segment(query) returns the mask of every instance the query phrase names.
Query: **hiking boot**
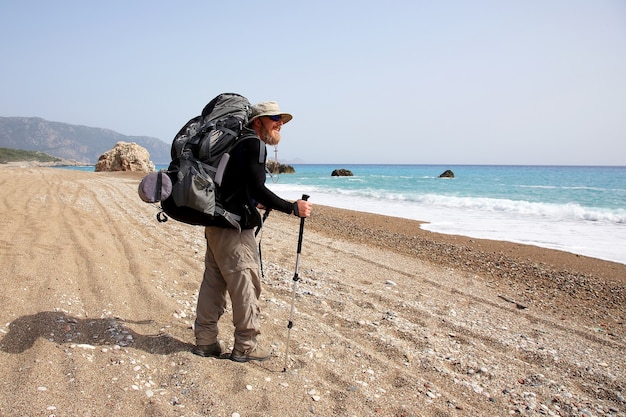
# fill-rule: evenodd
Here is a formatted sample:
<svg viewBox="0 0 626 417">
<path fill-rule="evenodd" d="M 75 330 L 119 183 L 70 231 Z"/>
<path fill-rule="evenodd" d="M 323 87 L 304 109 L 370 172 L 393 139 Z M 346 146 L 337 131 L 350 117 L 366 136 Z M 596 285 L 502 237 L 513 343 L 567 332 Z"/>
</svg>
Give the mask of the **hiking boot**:
<svg viewBox="0 0 626 417">
<path fill-rule="evenodd" d="M 223 352 L 222 347 L 219 341 L 209 345 L 197 345 L 192 348 L 191 352 L 199 356 L 206 357 L 214 357 L 219 358 Z"/>
<path fill-rule="evenodd" d="M 242 351 L 235 349 L 231 352 L 230 357 L 231 360 L 237 362 L 262 361 L 269 359 L 270 355 L 270 351 L 262 348 L 258 344 L 255 348 L 251 350 Z"/>
</svg>

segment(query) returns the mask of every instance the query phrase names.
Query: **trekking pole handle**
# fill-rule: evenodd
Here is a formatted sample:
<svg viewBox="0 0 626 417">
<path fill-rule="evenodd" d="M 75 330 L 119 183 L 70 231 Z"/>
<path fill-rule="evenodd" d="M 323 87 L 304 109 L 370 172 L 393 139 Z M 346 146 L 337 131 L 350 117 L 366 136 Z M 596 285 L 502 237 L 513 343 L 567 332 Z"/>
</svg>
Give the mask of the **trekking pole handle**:
<svg viewBox="0 0 626 417">
<path fill-rule="evenodd" d="M 302 242 L 304 229 L 304 224 L 305 218 L 301 216 L 300 223 L 299 234 L 298 243 L 297 254 L 301 253 Z M 307 201 L 310 196 L 306 194 L 303 194 L 301 199 L 305 201 Z"/>
</svg>

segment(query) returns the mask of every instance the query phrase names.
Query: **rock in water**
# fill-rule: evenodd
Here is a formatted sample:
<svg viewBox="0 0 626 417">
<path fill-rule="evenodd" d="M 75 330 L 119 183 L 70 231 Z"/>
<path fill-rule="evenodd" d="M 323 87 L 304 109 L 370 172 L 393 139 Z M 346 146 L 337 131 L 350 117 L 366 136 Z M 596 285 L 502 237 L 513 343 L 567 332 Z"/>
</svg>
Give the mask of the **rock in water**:
<svg viewBox="0 0 626 417">
<path fill-rule="evenodd" d="M 332 171 L 331 176 L 353 176 L 353 174 L 350 170 L 346 169 L 336 169 Z"/>
</svg>

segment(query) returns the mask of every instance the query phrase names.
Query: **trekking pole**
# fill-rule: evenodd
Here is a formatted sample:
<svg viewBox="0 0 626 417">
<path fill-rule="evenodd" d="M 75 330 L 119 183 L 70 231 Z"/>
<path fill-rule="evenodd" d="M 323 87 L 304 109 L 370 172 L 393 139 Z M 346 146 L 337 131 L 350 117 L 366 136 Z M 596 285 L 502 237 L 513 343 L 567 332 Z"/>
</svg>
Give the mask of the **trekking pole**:
<svg viewBox="0 0 626 417">
<path fill-rule="evenodd" d="M 261 239 L 259 239 L 258 246 L 259 262 L 261 275 L 264 279 L 265 278 L 264 274 L 262 257 L 261 244 Z M 254 236 L 256 237 L 258 235 L 262 228 L 270 212 L 270 209 L 266 209 L 263 216 L 261 221 L 261 225 L 259 226 L 255 232 Z"/>
<path fill-rule="evenodd" d="M 302 244 L 304 228 L 304 223 L 305 219 L 303 216 L 300 220 L 300 224 L 298 241 L 296 261 L 295 268 L 295 272 L 293 278 L 293 286 L 291 306 L 290 314 L 288 324 L 288 334 L 286 347 L 285 354 L 285 359 L 283 372 L 286 372 L 287 368 L 290 337 L 291 329 L 293 325 L 294 306 L 297 287 L 297 283 L 299 279 L 299 266 Z M 302 200 L 307 201 L 309 196 L 305 194 L 302 195 Z"/>
<path fill-rule="evenodd" d="M 261 223 L 259 227 L 256 230 L 254 234 L 256 238 L 257 234 L 258 235 L 262 228 L 265 222 L 269 215 L 271 210 L 270 209 L 266 209 L 262 217 Z"/>
</svg>

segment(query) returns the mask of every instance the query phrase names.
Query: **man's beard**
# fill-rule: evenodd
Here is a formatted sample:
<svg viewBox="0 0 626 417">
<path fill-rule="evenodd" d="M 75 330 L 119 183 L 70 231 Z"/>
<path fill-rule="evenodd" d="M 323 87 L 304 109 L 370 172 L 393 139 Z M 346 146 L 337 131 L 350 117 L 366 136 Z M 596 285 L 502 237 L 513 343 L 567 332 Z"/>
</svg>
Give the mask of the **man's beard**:
<svg viewBox="0 0 626 417">
<path fill-rule="evenodd" d="M 262 141 L 268 145 L 274 146 L 278 144 L 279 143 L 281 138 L 280 133 L 280 132 L 274 130 L 270 130 L 266 129 L 263 125 L 260 137 Z"/>
</svg>

